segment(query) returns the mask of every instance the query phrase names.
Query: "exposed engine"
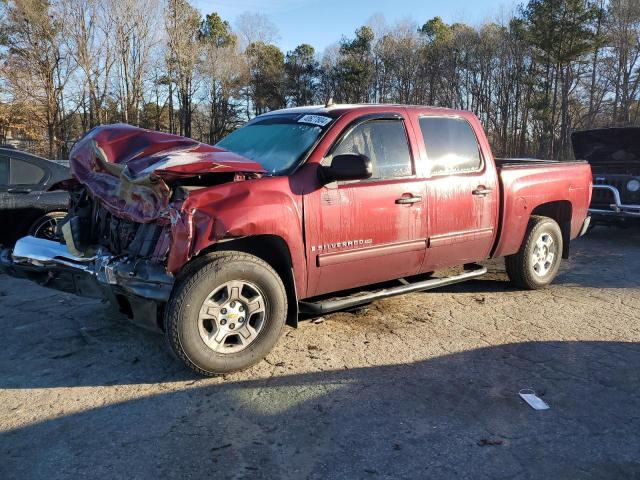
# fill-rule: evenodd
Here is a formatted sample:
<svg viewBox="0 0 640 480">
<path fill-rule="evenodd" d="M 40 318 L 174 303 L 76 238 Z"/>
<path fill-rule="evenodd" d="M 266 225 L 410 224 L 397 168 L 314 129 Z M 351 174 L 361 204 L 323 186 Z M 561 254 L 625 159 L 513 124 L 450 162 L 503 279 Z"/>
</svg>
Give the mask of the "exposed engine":
<svg viewBox="0 0 640 480">
<path fill-rule="evenodd" d="M 65 241 L 70 250 L 77 254 L 90 255 L 99 247 L 103 247 L 113 255 L 128 255 L 138 258 L 147 258 L 157 261 L 162 259 L 166 253 L 166 248 L 157 249 L 160 238 L 168 233 L 165 226 L 154 223 L 137 223 L 122 219 L 113 215 L 89 195 L 86 189 L 82 187 L 70 192 L 70 207 L 68 216 L 59 226 L 61 236 Z"/>
</svg>

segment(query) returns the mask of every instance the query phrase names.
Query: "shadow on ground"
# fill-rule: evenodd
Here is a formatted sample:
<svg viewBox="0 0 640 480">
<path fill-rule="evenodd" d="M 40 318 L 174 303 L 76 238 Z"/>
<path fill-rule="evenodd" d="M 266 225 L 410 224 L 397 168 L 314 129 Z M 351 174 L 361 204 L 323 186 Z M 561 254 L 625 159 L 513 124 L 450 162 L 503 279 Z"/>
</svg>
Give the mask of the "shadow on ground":
<svg viewBox="0 0 640 480">
<path fill-rule="evenodd" d="M 438 290 L 438 296 L 426 293 L 385 301 L 383 310 L 367 316 L 365 333 L 349 324 L 327 322 L 315 333 L 304 328 L 283 339 L 278 359 L 257 366 L 263 380 L 243 380 L 254 371 L 214 380 L 198 380 L 167 353 L 162 337 L 113 318 L 98 301 L 74 298 L 5 277 L 0 290 L 0 325 L 3 329 L 0 353 L 0 478 L 230 478 L 302 479 L 541 478 L 566 479 L 640 478 L 640 343 L 619 341 L 523 341 L 532 338 L 637 340 L 637 294 L 640 265 L 640 231 L 599 228 L 572 244 L 572 256 L 551 289 L 539 292 L 517 292 L 509 286 L 498 262 L 491 262 L 487 278 Z M 379 364 L 424 359 L 411 363 L 325 371 L 339 349 L 353 349 L 353 359 L 346 357 L 344 366 L 374 358 Z M 516 392 L 525 387 L 535 388 L 552 407 L 547 411 L 534 411 L 520 400 Z M 308 339 L 321 334 L 329 347 L 316 360 Z M 501 333 L 523 329 L 522 343 L 501 344 L 514 339 Z M 468 350 L 457 337 L 491 346 Z M 476 311 L 493 318 L 488 327 L 475 321 Z M 418 348 L 430 345 L 433 333 L 440 349 Z M 403 323 L 414 314 L 426 323 Z M 466 293 L 506 292 L 485 297 Z M 288 367 L 312 373 L 290 374 Z M 444 349 L 452 354 L 436 356 Z"/>
<path fill-rule="evenodd" d="M 527 342 L 472 350 L 405 365 L 386 366 L 273 377 L 254 381 L 201 381 L 180 390 L 154 394 L 67 415 L 0 434 L 0 478 L 52 478 L 88 476 L 92 478 L 165 478 L 169 477 L 337 479 L 378 478 L 639 478 L 640 344 L 619 342 Z M 523 387 L 535 388 L 552 407 L 547 411 L 535 411 L 521 401 L 516 393 Z"/>
<path fill-rule="evenodd" d="M 640 228 L 635 227 L 625 228 L 599 226 L 591 231 L 584 237 L 574 240 L 571 245 L 570 260 L 564 260 L 560 273 L 553 283 L 557 286 L 601 288 L 638 288 L 637 272 L 640 261 Z M 441 292 L 500 292 L 517 291 L 518 289 L 512 286 L 503 272 L 503 259 L 496 259 L 489 267 L 490 273 L 486 276 L 463 283 L 438 289 Z"/>
</svg>

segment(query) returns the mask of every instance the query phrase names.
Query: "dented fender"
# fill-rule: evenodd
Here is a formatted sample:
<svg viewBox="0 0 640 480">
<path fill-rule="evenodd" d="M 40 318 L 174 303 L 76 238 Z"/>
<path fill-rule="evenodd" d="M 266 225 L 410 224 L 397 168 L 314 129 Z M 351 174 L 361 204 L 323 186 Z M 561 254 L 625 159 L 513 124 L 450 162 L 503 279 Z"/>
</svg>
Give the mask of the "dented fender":
<svg viewBox="0 0 640 480">
<path fill-rule="evenodd" d="M 291 257 L 297 292 L 306 292 L 306 266 L 302 238 L 302 196 L 290 193 L 288 177 L 264 177 L 259 180 L 248 180 L 241 182 L 224 184 L 194 191 L 179 205 L 174 207 L 171 213 L 171 242 L 166 269 L 172 273 L 176 273 L 190 260 L 205 250 L 224 239 L 266 235 L 278 236 L 287 244 Z"/>
</svg>

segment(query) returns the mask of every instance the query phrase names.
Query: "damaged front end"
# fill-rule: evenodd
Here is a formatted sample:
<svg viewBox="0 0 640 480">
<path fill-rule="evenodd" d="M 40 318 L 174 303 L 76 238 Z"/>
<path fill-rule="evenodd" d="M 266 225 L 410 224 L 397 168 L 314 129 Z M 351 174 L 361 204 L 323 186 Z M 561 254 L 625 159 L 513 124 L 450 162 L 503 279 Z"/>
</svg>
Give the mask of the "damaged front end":
<svg viewBox="0 0 640 480">
<path fill-rule="evenodd" d="M 193 256 L 192 245 L 196 230 L 193 217 L 197 212 L 189 198 L 190 193 L 215 185 L 260 176 L 264 171 L 259 164 L 221 149 L 178 136 L 149 131 L 126 125 L 114 125 L 95 128 L 75 145 L 70 157 L 71 172 L 74 178 L 58 186 L 70 192 L 69 214 L 59 226 L 60 242 L 27 237 L 18 240 L 13 250 L 5 249 L 0 254 L 0 269 L 11 275 L 29 279 L 47 287 L 88 297 L 108 299 L 124 313 L 146 327 L 158 328 L 159 313 L 171 295 L 176 273 Z"/>
<path fill-rule="evenodd" d="M 153 329 L 158 329 L 157 320 L 160 306 L 168 300 L 174 284 L 174 276 L 168 273 L 164 265 L 146 259 L 130 257 L 120 257 L 110 254 L 107 250 L 99 249 L 91 256 L 80 257 L 71 253 L 66 245 L 53 241 L 28 236 L 18 240 L 13 250 L 3 250 L 0 254 L 0 265 L 5 272 L 13 276 L 28 279 L 46 287 L 91 298 L 106 298 L 122 312 L 134 319 L 143 326 Z"/>
</svg>

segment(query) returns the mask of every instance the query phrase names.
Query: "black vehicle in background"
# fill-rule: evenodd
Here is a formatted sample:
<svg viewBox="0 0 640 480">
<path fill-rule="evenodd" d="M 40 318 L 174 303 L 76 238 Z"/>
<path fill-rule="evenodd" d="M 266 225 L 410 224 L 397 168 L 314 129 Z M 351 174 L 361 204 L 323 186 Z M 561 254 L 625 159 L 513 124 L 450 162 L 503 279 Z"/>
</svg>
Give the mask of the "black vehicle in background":
<svg viewBox="0 0 640 480">
<path fill-rule="evenodd" d="M 68 194 L 64 191 L 53 191 L 49 189 L 57 182 L 69 178 L 70 174 L 68 167 L 46 159 L 10 148 L 0 148 L 0 245 L 12 245 L 18 239 L 27 235 L 50 239 L 55 238 L 57 222 L 65 217 L 68 204 Z"/>
<path fill-rule="evenodd" d="M 576 159 L 586 160 L 591 164 L 593 176 L 593 195 L 589 211 L 593 222 L 606 223 L 627 223 L 631 221 L 640 221 L 640 127 L 620 127 L 588 130 L 572 133 L 572 143 Z"/>
</svg>

